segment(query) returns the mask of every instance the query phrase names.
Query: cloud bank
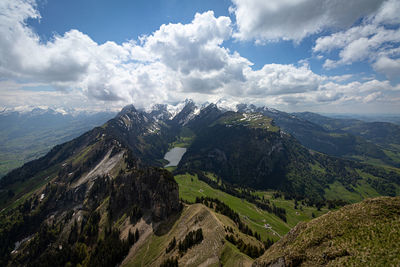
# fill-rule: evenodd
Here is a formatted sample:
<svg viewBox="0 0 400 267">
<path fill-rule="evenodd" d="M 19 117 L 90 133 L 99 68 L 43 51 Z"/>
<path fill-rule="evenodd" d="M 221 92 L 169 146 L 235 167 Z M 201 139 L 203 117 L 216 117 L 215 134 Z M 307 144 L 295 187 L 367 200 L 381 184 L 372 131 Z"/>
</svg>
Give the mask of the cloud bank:
<svg viewBox="0 0 400 267">
<path fill-rule="evenodd" d="M 396 0 L 389 0 L 384 2 L 376 12 L 365 18 L 361 24 L 350 28 L 346 30 L 337 32 L 327 36 L 319 37 L 313 49 L 314 53 L 327 54 L 328 57 L 330 51 L 338 51 L 338 55 L 337 59 L 325 59 L 324 68 L 331 69 L 343 65 L 349 65 L 353 63 L 367 60 L 372 66 L 374 70 L 383 74 L 389 79 L 394 79 L 400 77 L 400 50 L 399 46 L 400 42 L 400 1 Z"/>
<path fill-rule="evenodd" d="M 260 69 L 254 69 L 251 62 L 239 54 L 224 47 L 224 42 L 233 38 L 265 40 L 278 38 L 298 40 L 321 29 L 320 21 L 327 21 L 328 26 L 342 27 L 349 25 L 362 15 L 369 14 L 379 8 L 381 1 L 339 1 L 338 6 L 331 6 L 331 1 L 270 1 L 266 4 L 252 0 L 247 8 L 261 6 L 252 11 L 261 13 L 251 19 L 258 20 L 271 13 L 270 19 L 277 19 L 271 25 L 279 23 L 278 16 L 271 14 L 292 6 L 295 16 L 282 26 L 280 35 L 262 26 L 266 21 L 244 22 L 247 12 L 244 3 L 238 0 L 233 1 L 238 27 L 236 32 L 231 19 L 225 16 L 215 17 L 213 11 L 196 14 L 190 23 L 161 25 L 155 32 L 121 44 L 110 41 L 102 44 L 95 43 L 88 35 L 73 29 L 61 35 L 55 35 L 45 43 L 26 23 L 27 19 L 40 19 L 34 1 L 12 0 L 3 0 L 0 5 L 0 80 L 1 106 L 19 101 L 12 99 L 12 91 L 21 102 L 35 99 L 57 103 L 54 99 L 58 96 L 69 100 L 70 105 L 111 105 L 119 106 L 130 103 L 143 107 L 156 103 L 173 103 L 189 97 L 199 101 L 214 101 L 220 98 L 226 98 L 241 102 L 250 102 L 274 106 L 299 107 L 364 104 L 372 101 L 392 104 L 398 97 L 400 88 L 385 81 L 372 80 L 365 82 L 345 83 L 349 76 L 328 77 L 314 73 L 307 64 L 300 65 L 266 64 Z M 374 64 L 374 68 L 389 75 L 396 75 L 400 62 L 389 55 L 397 52 L 389 49 L 377 51 L 383 55 Z M 322 39 L 318 39 L 313 51 L 324 53 L 335 47 L 344 49 L 351 44 L 346 37 L 340 38 L 328 36 L 338 44 Z M 39 97 L 34 97 L 35 92 L 21 89 L 25 84 L 28 88 L 32 82 L 57 88 L 56 92 L 41 92 Z M 317 15 L 314 9 L 301 15 L 302 11 L 315 5 L 326 5 L 327 12 Z M 382 9 L 372 20 L 379 21 L 390 19 L 390 9 Z M 285 30 L 290 28 L 305 16 L 304 32 Z M 355 11 L 351 14 L 341 14 L 348 2 L 352 2 Z M 371 33 L 377 31 L 366 27 L 363 31 Z M 373 38 L 369 35 L 361 34 L 359 38 Z M 344 32 L 338 32 L 344 36 L 352 34 Z M 394 14 L 392 23 L 398 23 Z"/>
<path fill-rule="evenodd" d="M 376 11 L 381 5 L 384 0 L 313 0 L 232 0 L 233 4 L 231 11 L 235 15 L 238 27 L 235 37 L 241 40 L 255 40 L 259 42 L 283 40 L 292 40 L 299 41 L 312 34 L 318 33 L 327 28 L 343 28 L 351 26 L 355 21 Z"/>
</svg>

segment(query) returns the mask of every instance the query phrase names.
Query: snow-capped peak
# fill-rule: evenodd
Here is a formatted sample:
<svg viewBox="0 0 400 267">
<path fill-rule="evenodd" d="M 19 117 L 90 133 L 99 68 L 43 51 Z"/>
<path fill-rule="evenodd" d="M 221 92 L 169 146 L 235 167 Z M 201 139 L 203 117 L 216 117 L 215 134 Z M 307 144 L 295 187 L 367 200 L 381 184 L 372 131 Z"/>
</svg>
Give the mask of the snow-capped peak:
<svg viewBox="0 0 400 267">
<path fill-rule="evenodd" d="M 237 106 L 239 103 L 240 102 L 228 100 L 224 98 L 221 98 L 215 103 L 218 108 L 223 111 L 233 111 L 237 112 L 238 110 Z"/>
</svg>

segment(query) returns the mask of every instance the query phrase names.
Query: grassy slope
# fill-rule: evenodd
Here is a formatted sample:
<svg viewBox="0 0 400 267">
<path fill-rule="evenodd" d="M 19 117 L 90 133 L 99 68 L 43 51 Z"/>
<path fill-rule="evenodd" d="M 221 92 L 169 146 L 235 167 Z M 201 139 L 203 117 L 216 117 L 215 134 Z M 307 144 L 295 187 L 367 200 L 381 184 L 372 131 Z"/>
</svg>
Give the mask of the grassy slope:
<svg viewBox="0 0 400 267">
<path fill-rule="evenodd" d="M 276 199 L 272 199 L 273 192 L 257 192 L 257 194 L 263 195 L 278 207 L 282 207 L 286 209 L 288 222 L 286 223 L 276 216 L 272 214 L 257 208 L 253 204 L 228 194 L 212 188 L 204 182 L 198 180 L 197 177 L 189 175 L 178 175 L 174 177 L 179 186 L 179 193 L 181 198 L 194 203 L 196 197 L 206 196 L 220 199 L 241 215 L 243 220 L 254 230 L 261 234 L 261 237 L 265 240 L 266 236 L 275 240 L 279 239 L 278 233 L 281 236 L 285 234 L 300 221 L 306 221 L 312 219 L 312 212 L 317 216 L 327 212 L 327 209 L 322 209 L 322 211 L 317 211 L 317 209 L 312 207 L 303 207 L 303 211 L 294 209 L 294 203 L 292 200 Z M 273 231 L 269 230 L 264 227 L 266 223 L 270 225 Z"/>
<path fill-rule="evenodd" d="M 333 184 L 329 185 L 329 188 L 325 189 L 325 195 L 327 199 L 338 199 L 340 196 L 340 199 L 353 203 L 358 202 L 366 198 L 379 196 L 380 194 L 367 183 L 363 180 L 361 180 L 356 187 L 352 187 L 354 190 L 354 192 L 351 192 L 345 188 L 342 184 L 338 182 L 334 182 Z"/>
<path fill-rule="evenodd" d="M 6 191 L 0 192 L 0 204 L 1 212 L 8 210 L 17 206 L 22 203 L 38 190 L 42 186 L 43 186 L 57 176 L 59 165 L 55 165 L 50 168 L 40 172 L 32 178 L 27 180 L 23 182 L 18 182 L 8 187 L 7 186 L 7 190 L 12 190 L 15 194 L 12 198 L 8 197 Z"/>
<path fill-rule="evenodd" d="M 374 180 L 375 179 L 380 179 L 368 173 L 366 173 L 356 169 L 357 173 L 364 179 L 358 181 L 356 186 L 350 186 L 354 191 L 350 191 L 343 186 L 340 182 L 335 182 L 328 186 L 330 187 L 325 189 L 325 198 L 332 200 L 337 199 L 341 199 L 351 203 L 355 203 L 367 198 L 377 197 L 381 195 L 369 184 L 365 181 L 369 178 Z M 400 194 L 399 186 L 394 185 L 396 188 L 396 194 Z"/>
<path fill-rule="evenodd" d="M 266 266 L 271 263 L 283 261 L 288 265 L 293 264 L 299 264 L 306 266 L 326 265 L 331 266 L 396 266 L 400 265 L 400 219 L 400 197 L 380 197 L 344 207 L 335 212 L 331 212 L 309 222 L 300 224 L 281 240 L 276 243 L 257 260 L 258 266 Z"/>
<path fill-rule="evenodd" d="M 202 242 L 188 250 L 183 256 L 179 258 L 179 264 L 183 266 L 198 266 L 203 263 L 209 266 L 220 266 L 219 262 L 225 263 L 224 266 L 250 266 L 253 260 L 242 253 L 229 243 L 224 240 L 225 234 L 224 226 L 229 226 L 233 227 L 235 232 L 245 241 L 261 246 L 261 244 L 253 238 L 241 234 L 230 219 L 222 215 L 214 213 L 213 211 L 201 204 L 193 204 L 185 207 L 182 212 L 176 220 L 162 226 L 165 230 L 160 233 L 154 233 L 141 244 L 140 248 L 131 248 L 137 249 L 132 258 L 125 259 L 123 266 L 159 266 L 162 261 L 168 258 L 178 256 L 177 248 L 168 253 L 165 250 L 171 240 L 175 237 L 177 241 L 183 240 L 186 234 L 190 231 L 202 228 L 204 237 Z"/>
<path fill-rule="evenodd" d="M 251 266 L 253 260 L 247 256 L 241 253 L 240 253 L 239 249 L 229 242 L 226 242 L 221 253 L 220 259 L 220 263 L 224 266 L 233 266 L 237 267 L 246 266 Z"/>
</svg>

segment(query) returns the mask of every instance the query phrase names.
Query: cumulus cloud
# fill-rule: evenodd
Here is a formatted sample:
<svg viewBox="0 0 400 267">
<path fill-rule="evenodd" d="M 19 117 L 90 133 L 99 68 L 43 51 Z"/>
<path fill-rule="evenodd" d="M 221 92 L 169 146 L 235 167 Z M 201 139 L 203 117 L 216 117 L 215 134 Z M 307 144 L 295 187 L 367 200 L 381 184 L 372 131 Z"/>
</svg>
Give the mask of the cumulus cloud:
<svg viewBox="0 0 400 267">
<path fill-rule="evenodd" d="M 236 53 L 232 53 L 227 49 L 221 46 L 224 40 L 229 39 L 232 31 L 231 20 L 227 17 L 215 17 L 213 11 L 209 11 L 202 14 L 196 14 L 194 20 L 188 24 L 174 24 L 162 25 L 159 30 L 148 36 L 141 37 L 141 44 L 133 49 L 140 51 L 139 55 L 146 54 L 149 62 L 159 62 L 163 64 L 172 71 L 176 72 L 181 82 L 181 91 L 192 92 L 212 93 L 232 82 L 245 80 L 243 69 L 252 64 L 247 60 Z"/>
<path fill-rule="evenodd" d="M 193 21 L 189 24 L 183 25 L 179 23 L 175 24 L 162 25 L 159 30 L 148 36 L 143 36 L 141 39 L 144 49 L 147 55 L 152 55 L 152 59 L 158 59 L 173 70 L 188 74 L 194 70 L 206 72 L 213 70 L 219 70 L 225 67 L 229 56 L 226 50 L 220 46 L 224 40 L 230 38 L 231 32 L 231 20 L 227 17 L 223 17 L 215 18 L 214 14 L 211 10 L 202 14 L 196 14 Z"/>
<path fill-rule="evenodd" d="M 235 53 L 231 53 L 220 44 L 231 36 L 231 20 L 227 17 L 215 17 L 212 11 L 196 15 L 190 24 L 173 24 L 163 25 L 151 35 L 140 37 L 139 43 L 131 41 L 119 45 L 113 42 L 98 44 L 87 35 L 77 30 L 71 30 L 62 35 L 56 35 L 47 42 L 42 42 L 35 32 L 25 24 L 28 18 L 36 19 L 40 17 L 32 1 L 14 0 L 6 0 L 1 2 L 0 28 L 0 77 L 4 79 L 21 79 L 47 83 L 59 88 L 81 89 L 86 96 L 105 101 L 116 101 L 146 105 L 155 102 L 174 100 L 186 92 L 198 92 L 207 93 L 214 92 L 226 85 L 235 81 L 244 81 L 243 68 L 252 63 Z"/>
<path fill-rule="evenodd" d="M 89 59 L 87 53 L 95 44 L 89 37 L 75 30 L 66 33 L 63 37 L 55 35 L 53 40 L 45 44 L 41 43 L 39 38 L 24 22 L 29 18 L 38 18 L 40 17 L 36 10 L 30 1 L 11 1 L 5 0 L 0 3 L 0 36 L 0 76 L 6 76 L 28 78 L 34 78 L 41 81 L 55 81 L 64 82 L 78 79 L 81 74 L 86 72 L 89 64 Z M 87 51 L 80 51 L 83 49 Z"/>
<path fill-rule="evenodd" d="M 236 16 L 237 31 L 232 35 L 240 40 L 254 40 L 258 43 L 283 40 L 291 40 L 298 42 L 310 35 L 328 31 L 334 32 L 326 36 L 321 36 L 316 40 L 313 50 L 316 57 L 321 59 L 325 56 L 324 68 L 331 69 L 361 61 L 368 61 L 376 71 L 382 73 L 392 80 L 398 77 L 399 72 L 400 40 L 400 0 L 354 0 L 350 1 L 342 0 L 333 1 L 325 0 L 273 0 L 269 1 L 257 0 L 232 0 L 233 4 L 230 11 Z M 328 56 L 333 52 L 333 56 Z"/>
<path fill-rule="evenodd" d="M 313 49 L 314 52 L 328 52 L 339 48 L 339 60 L 333 60 L 329 59 L 325 61 L 324 66 L 327 68 L 333 68 L 338 66 L 351 64 L 354 62 L 360 61 L 368 59 L 374 61 L 384 55 L 398 55 L 400 51 L 394 45 L 398 45 L 400 42 L 400 29 L 386 29 L 384 26 L 367 25 L 355 27 L 343 32 L 335 33 L 335 34 L 317 39 L 316 44 Z"/>
<path fill-rule="evenodd" d="M 376 11 L 381 5 L 384 0 L 338 0 L 334 1 L 326 0 L 255 0 L 232 0 L 233 4 L 231 11 L 235 14 L 238 30 L 234 36 L 241 40 L 254 40 L 261 42 L 277 40 L 281 39 L 299 41 L 312 34 L 318 33 L 327 28 L 342 28 L 351 26 L 355 21 Z M 391 11 L 387 10 L 388 14 Z"/>
<path fill-rule="evenodd" d="M 375 13 L 365 18 L 361 24 L 350 28 L 346 30 L 335 33 L 328 36 L 319 37 L 313 49 L 314 53 L 328 54 L 332 51 L 338 51 L 338 59 L 333 59 L 329 58 L 325 60 L 324 67 L 328 69 L 335 68 L 342 65 L 348 65 L 355 62 L 364 61 L 370 62 L 375 70 L 384 74 L 391 80 L 399 73 L 399 67 L 398 65 L 400 53 L 399 45 L 400 43 L 400 12 L 400 1 L 396 0 L 386 0 Z"/>
<path fill-rule="evenodd" d="M 393 79 L 398 78 L 400 77 L 400 58 L 394 59 L 385 56 L 381 56 L 373 65 L 373 68 L 377 71 L 385 74 L 389 79 Z"/>
<path fill-rule="evenodd" d="M 264 66 L 261 70 L 248 72 L 248 79 L 249 87 L 246 93 L 250 95 L 257 95 L 261 96 L 270 95 L 291 94 L 310 91 L 316 91 L 324 78 L 314 73 L 305 65 L 298 67 L 291 65 L 269 64 Z"/>
<path fill-rule="evenodd" d="M 35 8 L 35 2 L 19 0 L 5 0 L 0 3 L 0 78 L 5 79 L 18 79 L 46 83 L 57 88 L 72 90 L 79 89 L 87 96 L 96 98 L 100 100 L 108 100 L 126 102 L 132 102 L 135 95 L 128 92 L 133 90 L 141 96 L 146 95 L 143 87 L 139 89 L 135 83 L 140 72 L 135 72 L 135 68 L 141 67 L 131 63 L 131 43 L 126 43 L 119 45 L 113 42 L 107 42 L 101 45 L 96 43 L 87 35 L 77 30 L 71 30 L 61 35 L 55 35 L 48 42 L 43 42 L 31 28 L 26 25 L 27 18 L 39 19 L 40 15 Z M 163 94 L 157 94 L 158 98 Z"/>
<path fill-rule="evenodd" d="M 2 0 L 0 4 L 0 82 L 0 104 L 18 105 L 17 102 L 49 104 L 82 105 L 93 109 L 96 105 L 119 106 L 130 103 L 143 107 L 156 103 L 173 103 L 188 97 L 200 101 L 215 101 L 221 97 L 237 102 L 250 102 L 269 105 L 304 106 L 352 103 L 365 103 L 373 101 L 388 101 L 387 95 L 394 99 L 399 90 L 388 82 L 372 81 L 344 83 L 351 76 L 347 75 L 328 77 L 316 74 L 310 68 L 306 61 L 302 61 L 303 65 L 266 64 L 260 69 L 254 69 L 251 62 L 239 54 L 224 47 L 224 42 L 232 38 L 234 27 L 229 17 L 216 17 L 212 11 L 196 14 L 190 23 L 161 25 L 159 29 L 148 35 L 141 36 L 137 41 L 133 40 L 120 44 L 111 41 L 99 44 L 78 30 L 71 30 L 61 35 L 56 35 L 44 43 L 26 23 L 27 18 L 39 19 L 41 15 L 36 11 L 34 2 L 26 0 Z M 50 86 L 61 90 L 49 92 L 23 89 L 35 85 Z M 399 62 L 376 61 L 376 69 L 384 71 L 387 66 L 391 68 Z M 320 40 L 319 49 L 326 52 L 330 49 L 327 41 Z M 392 49 L 385 54 L 388 59 L 396 52 Z M 343 41 L 334 47 L 343 47 L 347 41 L 343 36 Z M 276 2 L 276 10 L 281 8 L 281 2 Z M 370 36 L 360 33 L 360 38 Z M 356 14 L 348 17 L 354 18 L 360 15 Z M 304 36 L 313 31 L 308 29 Z M 370 3 L 369 8 L 373 10 L 374 6 Z M 267 6 L 275 2 L 269 0 Z M 302 37 L 296 37 L 286 35 L 293 39 Z M 282 1 L 288 5 L 291 1 Z M 239 12 L 239 5 L 235 12 Z M 363 53 L 359 51 L 361 58 Z"/>
</svg>

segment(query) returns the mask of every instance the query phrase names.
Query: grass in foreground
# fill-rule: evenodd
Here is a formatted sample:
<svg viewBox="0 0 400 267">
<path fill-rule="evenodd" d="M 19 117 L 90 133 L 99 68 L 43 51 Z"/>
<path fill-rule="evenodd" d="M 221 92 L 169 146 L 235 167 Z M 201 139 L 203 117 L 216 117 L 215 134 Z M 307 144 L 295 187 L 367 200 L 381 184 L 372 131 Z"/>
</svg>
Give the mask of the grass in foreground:
<svg viewBox="0 0 400 267">
<path fill-rule="evenodd" d="M 400 197 L 380 197 L 373 199 L 369 199 L 359 203 L 346 206 L 336 211 L 329 213 L 310 222 L 299 225 L 293 231 L 271 247 L 262 257 L 258 259 L 256 263 L 267 265 L 276 262 L 284 257 L 286 265 L 312 266 L 399 266 L 400 262 L 400 223 Z"/>
</svg>

